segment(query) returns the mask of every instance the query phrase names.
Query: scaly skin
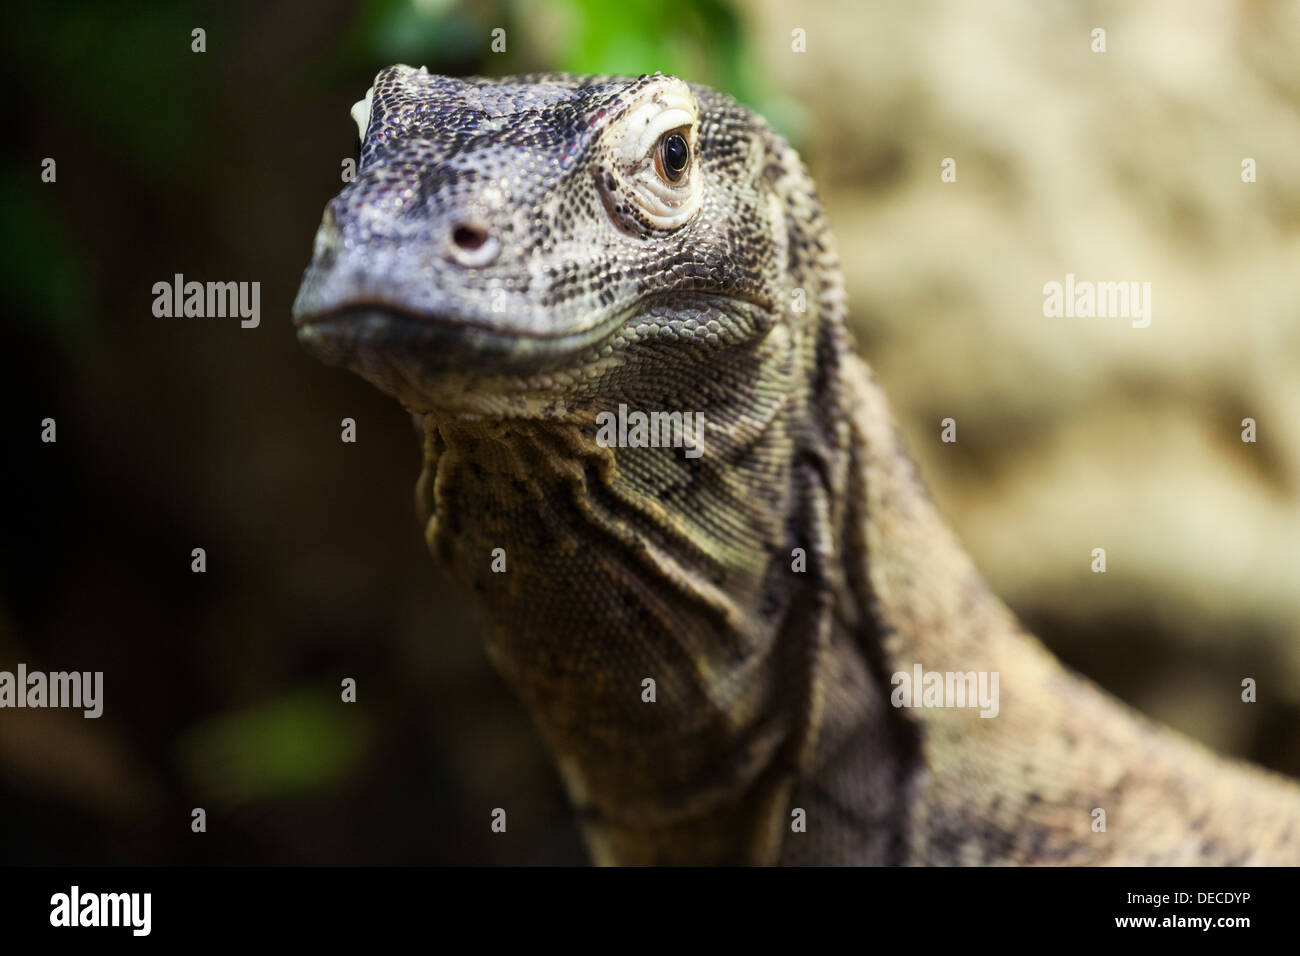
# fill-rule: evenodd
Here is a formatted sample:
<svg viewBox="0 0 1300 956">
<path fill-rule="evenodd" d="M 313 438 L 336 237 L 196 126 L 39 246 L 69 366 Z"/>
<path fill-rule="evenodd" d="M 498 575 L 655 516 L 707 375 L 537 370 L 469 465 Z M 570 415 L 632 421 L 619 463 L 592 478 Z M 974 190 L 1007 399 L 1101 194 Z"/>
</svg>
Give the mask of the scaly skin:
<svg viewBox="0 0 1300 956">
<path fill-rule="evenodd" d="M 301 341 L 324 361 L 353 369 L 423 418 L 426 464 L 416 493 L 431 550 L 486 609 L 488 655 L 530 709 L 559 766 L 595 861 L 605 863 L 1300 863 L 1300 788 L 1288 780 L 1217 757 L 1144 719 L 1062 668 L 988 590 L 929 502 L 898 439 L 886 402 L 848 343 L 843 282 L 824 215 L 803 164 L 761 118 L 719 93 L 660 75 L 635 79 L 550 75 L 460 81 L 397 66 L 381 72 L 358 118 L 364 139 L 359 177 L 328 205 L 294 311 Z M 998 671 L 1000 712 L 890 706 L 891 675 L 920 663 L 929 671 Z M 606 447 L 596 439 L 598 414 L 627 409 L 702 413 L 705 425 L 701 457 L 670 447 Z M 676 182 L 661 147 L 674 130 L 686 140 L 690 161 Z M 791 830 L 792 809 L 806 810 L 806 833 Z M 1093 808 L 1106 810 L 1107 830 L 1093 833 Z M 642 679 L 656 680 L 656 701 L 642 700 Z M 492 573 L 494 549 L 504 549 L 506 573 Z"/>
</svg>

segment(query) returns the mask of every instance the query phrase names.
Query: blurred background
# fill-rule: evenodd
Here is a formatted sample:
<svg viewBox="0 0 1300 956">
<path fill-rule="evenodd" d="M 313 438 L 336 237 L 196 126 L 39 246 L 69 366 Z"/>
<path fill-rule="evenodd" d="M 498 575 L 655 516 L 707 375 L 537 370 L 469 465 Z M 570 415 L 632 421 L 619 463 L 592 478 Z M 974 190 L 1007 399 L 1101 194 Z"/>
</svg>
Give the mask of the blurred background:
<svg viewBox="0 0 1300 956">
<path fill-rule="evenodd" d="M 841 250 L 859 345 L 883 382 L 936 500 L 998 592 L 1060 657 L 1129 702 L 1215 748 L 1300 776 L 1300 68 L 1300 5 L 1288 1 L 1111 3 L 827 2 L 796 10 L 778 0 L 187 2 L 81 2 L 8 10 L 0 47 L 9 70 L 6 152 L 0 174 L 0 283 L 4 290 L 6 513 L 0 561 L 0 669 L 104 670 L 104 717 L 57 710 L 0 710 L 0 861 L 27 863 L 580 863 L 586 859 L 555 774 L 524 713 L 484 661 L 473 611 L 440 578 L 413 513 L 420 451 L 408 415 L 356 376 L 322 367 L 297 347 L 288 315 L 320 215 L 357 143 L 348 110 L 381 67 L 400 61 L 455 75 L 561 70 L 636 74 L 661 70 L 724 89 L 763 113 L 800 148 L 820 185 Z M 1082 279 L 1152 281 L 1152 321 L 1044 318 L 1042 285 L 1070 272 Z M 261 282 L 261 324 L 152 316 L 154 282 L 186 279 Z M 508 834 L 489 833 L 491 808 L 508 809 Z M 356 418 L 359 442 L 339 443 L 340 418 Z M 1259 703 L 1240 703 L 1241 678 L 1259 681 Z M 338 703 L 343 678 L 358 680 L 358 703 Z M 958 443 L 939 443 L 942 418 L 958 420 Z M 208 833 L 190 833 L 191 808 L 207 809 Z M 57 444 L 39 442 L 42 418 L 57 419 Z M 1107 574 L 1089 572 L 1092 548 L 1107 549 Z M 1258 443 L 1241 443 L 1241 418 L 1257 419 Z M 190 573 L 192 548 L 206 548 L 208 572 Z M 1258 183 L 1241 182 L 1243 158 L 1257 160 Z M 939 181 L 943 158 L 957 160 L 957 182 Z M 506 29 L 507 51 L 491 53 L 491 30 Z M 206 30 L 206 53 L 191 53 L 192 29 Z M 45 157 L 57 160 L 57 182 L 40 181 Z M 1095 27 L 1107 30 L 1107 52 L 1091 52 Z M 794 29 L 805 30 L 807 53 L 792 52 Z"/>
</svg>

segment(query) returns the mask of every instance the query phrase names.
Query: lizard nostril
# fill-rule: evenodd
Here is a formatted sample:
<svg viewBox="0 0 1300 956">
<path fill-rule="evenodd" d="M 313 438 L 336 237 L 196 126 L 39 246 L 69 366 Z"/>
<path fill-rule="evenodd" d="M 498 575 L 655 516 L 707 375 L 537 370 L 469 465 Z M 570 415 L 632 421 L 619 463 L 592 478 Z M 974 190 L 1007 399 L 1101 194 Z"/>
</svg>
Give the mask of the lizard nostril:
<svg viewBox="0 0 1300 956">
<path fill-rule="evenodd" d="M 460 224 L 453 229 L 452 238 L 456 246 L 467 251 L 474 251 L 480 249 L 487 241 L 489 237 L 486 231 L 480 227 L 466 224 Z"/>
<path fill-rule="evenodd" d="M 474 223 L 461 222 L 454 225 L 450 235 L 450 254 L 460 264 L 467 267 L 480 267 L 488 265 L 497 257 L 500 247 L 498 240 L 488 232 L 486 228 Z"/>
</svg>

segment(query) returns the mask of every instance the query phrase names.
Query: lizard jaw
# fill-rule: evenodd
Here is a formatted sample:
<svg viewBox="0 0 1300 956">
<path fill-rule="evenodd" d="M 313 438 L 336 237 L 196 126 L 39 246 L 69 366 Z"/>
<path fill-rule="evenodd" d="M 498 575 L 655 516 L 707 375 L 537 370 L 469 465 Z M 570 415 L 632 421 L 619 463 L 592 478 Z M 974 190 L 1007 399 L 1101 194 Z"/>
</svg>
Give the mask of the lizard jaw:
<svg viewBox="0 0 1300 956">
<path fill-rule="evenodd" d="M 369 353 L 383 353 L 388 360 L 408 358 L 427 373 L 477 370 L 487 373 L 512 372 L 522 374 L 562 362 L 606 339 L 622 319 L 615 314 L 577 333 L 551 336 L 529 335 L 495 330 L 483 325 L 441 315 L 419 315 L 384 304 L 354 303 L 318 314 L 303 314 L 296 317 L 298 341 L 327 365 L 347 366 L 364 361 Z"/>
<path fill-rule="evenodd" d="M 578 331 L 546 335 L 499 329 L 455 314 L 427 313 L 385 301 L 356 300 L 316 311 L 300 299 L 293 312 L 299 342 L 322 363 L 351 370 L 416 412 L 460 412 L 497 417 L 530 416 L 528 409 L 551 410 L 557 398 L 570 397 L 580 381 L 587 396 L 599 390 L 598 372 L 621 365 L 625 350 L 662 335 L 675 341 L 691 335 L 691 327 L 703 338 L 722 339 L 713 347 L 726 347 L 747 339 L 762 340 L 772 329 L 776 315 L 774 303 L 752 296 L 706 292 L 684 292 L 650 296 L 596 316 Z M 662 311 L 669 308 L 690 316 L 691 322 L 663 322 Z"/>
<path fill-rule="evenodd" d="M 298 341 L 323 364 L 350 369 L 412 411 L 486 413 L 504 401 L 526 402 L 539 380 L 545 381 L 547 370 L 564 369 L 614 334 L 623 319 L 617 314 L 582 332 L 563 336 L 523 336 L 497 331 L 450 317 L 417 315 L 382 305 L 355 305 L 315 315 L 296 316 Z"/>
</svg>

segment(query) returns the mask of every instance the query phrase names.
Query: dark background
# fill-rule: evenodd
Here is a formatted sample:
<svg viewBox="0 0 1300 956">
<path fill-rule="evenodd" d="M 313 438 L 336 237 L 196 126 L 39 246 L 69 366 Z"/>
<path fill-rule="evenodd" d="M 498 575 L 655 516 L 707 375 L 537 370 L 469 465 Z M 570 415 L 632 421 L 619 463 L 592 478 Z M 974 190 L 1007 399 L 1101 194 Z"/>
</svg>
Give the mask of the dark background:
<svg viewBox="0 0 1300 956">
<path fill-rule="evenodd" d="M 706 2 L 378 3 L 68 3 L 11 10 L 0 45 L 8 70 L 6 158 L 0 183 L 7 503 L 0 569 L 0 669 L 105 671 L 105 716 L 94 721 L 60 710 L 0 711 L 0 861 L 29 863 L 574 863 L 586 860 L 555 775 L 522 710 L 485 664 L 474 619 L 427 555 L 412 503 L 420 451 L 408 416 L 359 378 L 320 366 L 297 347 L 288 315 L 324 203 L 341 188 L 340 165 L 357 147 L 348 110 L 379 68 L 398 61 L 456 75 L 553 69 L 637 73 L 659 69 L 723 88 L 762 111 L 801 147 L 822 183 L 845 256 L 859 340 L 880 371 L 939 501 L 1010 604 L 1069 662 L 1143 709 L 1224 750 L 1300 775 L 1296 576 L 1297 457 L 1283 435 L 1296 436 L 1294 260 L 1299 222 L 1293 176 L 1245 210 L 1225 214 L 1177 179 L 1147 221 L 1164 236 L 1193 233 L 1200 251 L 1129 271 L 1183 277 L 1248 241 L 1268 251 L 1250 281 L 1262 294 L 1229 310 L 1238 327 L 1257 326 L 1258 348 L 1226 357 L 1213 341 L 1115 360 L 1098 351 L 1088 372 L 1105 385 L 1100 424 L 1061 397 L 1081 387 L 1051 364 L 1082 346 L 1059 338 L 1014 362 L 993 331 L 1007 303 L 980 300 L 970 275 L 994 282 L 1029 274 L 1025 328 L 1041 329 L 1036 288 L 1064 273 L 914 197 L 951 149 L 969 166 L 987 229 L 1053 211 L 1035 185 L 1033 155 L 974 119 L 959 133 L 943 121 L 954 83 L 917 50 L 940 50 L 944 35 L 922 29 L 966 5 L 886 5 L 786 16 L 779 4 Z M 1278 4 L 1223 4 L 1236 13 L 1226 69 L 1261 72 L 1260 127 L 1276 99 L 1294 122 L 1298 76 L 1274 41 Z M 260 281 L 261 327 L 244 330 L 237 319 L 154 318 L 152 286 L 178 273 L 197 281 Z M 1230 469 L 1222 484 L 1122 486 L 1082 502 L 1072 481 L 1105 488 L 1091 472 L 1047 463 L 1022 481 L 1008 470 L 1057 441 L 1108 475 L 1116 453 L 1160 478 Z M 1091 20 L 1062 7 L 997 42 L 1036 50 L 1045 70 L 1086 38 Z M 1236 122 L 1186 93 L 1169 149 L 1212 151 Z M 1164 491 L 1192 514 L 1224 514 L 1233 542 L 1144 523 Z M 1087 574 L 1088 549 L 1110 543 L 1107 529 L 1135 529 L 1153 550 L 1120 549 L 1105 580 Z M 1114 197 L 1144 193 L 1142 163 L 1116 155 L 1124 131 L 1110 130 Z M 812 43 L 854 33 L 862 58 L 830 42 L 801 59 L 789 56 L 790 28 L 806 21 Z M 910 271 L 889 267 L 885 247 L 919 257 L 944 247 L 945 235 L 984 261 L 939 255 Z M 965 431 L 951 456 L 935 444 L 938 417 L 956 411 Z M 1144 80 L 1119 77 L 1088 95 L 1121 106 Z M 1240 446 L 1237 421 L 1251 413 L 1268 422 L 1259 446 Z M 967 54 L 988 57 L 988 101 L 997 97 L 999 54 L 973 42 Z M 1215 588 L 1176 561 L 1201 548 Z M 1102 162 L 1094 137 L 1069 154 L 1089 170 Z M 1240 677 L 1261 679 L 1260 703 L 1239 704 Z M 964 323 L 944 339 L 926 334 L 941 313 Z M 1108 249 L 1121 230 L 1079 230 L 1087 241 Z M 1208 443 L 1169 444 L 1187 421 Z M 1028 487 L 1056 502 L 1045 512 L 1025 508 Z M 489 832 L 492 808 L 508 809 L 509 833 Z M 1244 151 L 1225 145 L 1227 191 Z M 358 703 L 339 703 L 342 678 L 358 680 Z M 208 833 L 190 833 L 191 808 L 207 809 Z M 358 443 L 339 442 L 341 418 L 358 421 Z M 42 418 L 57 419 L 57 444 L 39 442 Z M 1274 225 L 1260 237 L 1236 229 L 1263 216 Z M 193 547 L 207 549 L 207 573 L 190 573 Z M 492 28 L 507 29 L 507 53 L 490 52 Z M 40 182 L 43 158 L 57 160 L 57 183 Z M 193 28 L 206 29 L 206 53 L 190 52 Z M 1149 431 L 1132 435 L 1133 417 L 1149 414 Z"/>
</svg>

